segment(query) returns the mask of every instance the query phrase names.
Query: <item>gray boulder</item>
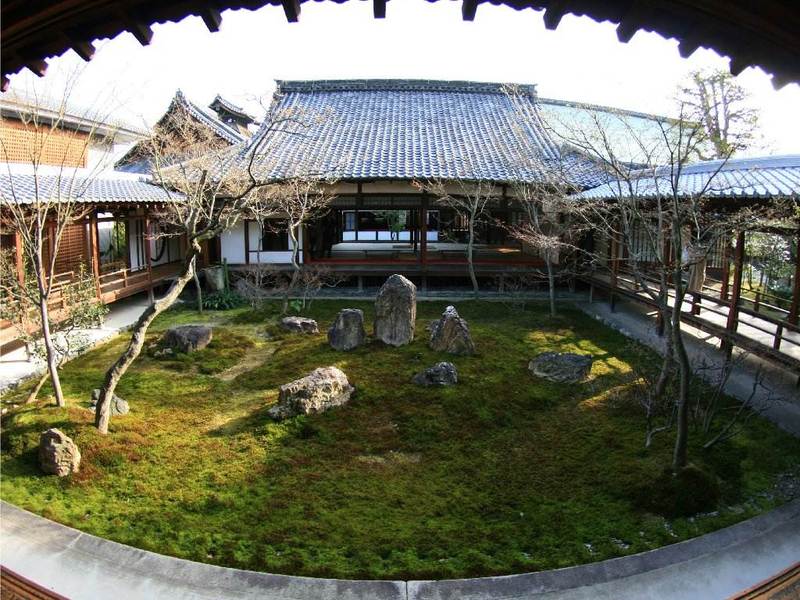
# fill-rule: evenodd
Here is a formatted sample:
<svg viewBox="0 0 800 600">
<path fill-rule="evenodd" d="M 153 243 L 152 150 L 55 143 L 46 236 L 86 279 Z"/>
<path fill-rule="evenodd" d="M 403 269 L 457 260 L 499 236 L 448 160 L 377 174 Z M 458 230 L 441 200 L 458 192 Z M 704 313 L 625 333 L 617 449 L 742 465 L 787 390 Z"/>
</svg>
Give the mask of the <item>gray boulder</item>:
<svg viewBox="0 0 800 600">
<path fill-rule="evenodd" d="M 119 416 L 127 414 L 129 411 L 129 403 L 115 394 L 112 396 L 111 409 L 111 416 Z M 91 394 L 90 408 L 95 409 L 100 397 L 101 389 L 94 389 Z"/>
<path fill-rule="evenodd" d="M 416 384 L 426 386 L 444 386 L 456 384 L 458 379 L 456 367 L 451 362 L 440 362 L 413 376 L 412 382 Z"/>
<path fill-rule="evenodd" d="M 307 317 L 291 316 L 282 318 L 281 325 L 282 328 L 291 332 L 311 334 L 315 334 L 319 333 L 318 325 L 316 321 Z"/>
<path fill-rule="evenodd" d="M 211 327 L 200 325 L 183 325 L 170 328 L 162 337 L 161 344 L 165 349 L 169 348 L 175 352 L 190 353 L 205 348 L 212 341 L 212 331 Z"/>
<path fill-rule="evenodd" d="M 376 338 L 389 345 L 398 346 L 409 344 L 414 338 L 416 315 L 416 286 L 406 278 L 398 274 L 394 274 L 387 279 L 380 289 L 376 297 L 375 308 L 374 333 Z"/>
<path fill-rule="evenodd" d="M 582 355 L 571 353 L 546 352 L 538 355 L 529 362 L 528 369 L 535 376 L 559 383 L 578 383 L 587 377 L 591 369 L 593 358 L 589 355 Z"/>
<path fill-rule="evenodd" d="M 467 322 L 459 316 L 454 306 L 448 306 L 440 318 L 431 328 L 429 347 L 434 350 L 459 355 L 467 355 L 474 354 L 476 348 L 471 338 Z"/>
<path fill-rule="evenodd" d="M 366 333 L 364 327 L 364 320 L 363 311 L 359 309 L 342 309 L 338 314 L 334 322 L 328 331 L 328 340 L 332 348 L 343 351 L 348 351 L 356 348 L 364 343 L 366 339 Z"/>
<path fill-rule="evenodd" d="M 51 428 L 41 434 L 39 445 L 39 461 L 41 469 L 48 474 L 53 474 L 61 477 L 78 472 L 81 459 L 81 455 L 77 446 L 72 439 L 56 428 Z"/>
<path fill-rule="evenodd" d="M 279 390 L 278 403 L 267 411 L 273 419 L 280 420 L 290 418 L 298 415 L 322 412 L 334 407 L 342 405 L 348 402 L 354 389 L 349 383 L 345 374 L 335 366 L 316 368 L 307 376 L 281 386 Z"/>
</svg>

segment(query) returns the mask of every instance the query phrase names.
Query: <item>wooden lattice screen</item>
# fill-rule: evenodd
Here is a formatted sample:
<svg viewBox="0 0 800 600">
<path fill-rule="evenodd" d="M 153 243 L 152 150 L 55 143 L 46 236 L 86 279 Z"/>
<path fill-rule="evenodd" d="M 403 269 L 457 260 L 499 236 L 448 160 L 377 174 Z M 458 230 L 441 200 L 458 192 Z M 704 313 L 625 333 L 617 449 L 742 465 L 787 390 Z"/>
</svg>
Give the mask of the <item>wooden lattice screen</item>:
<svg viewBox="0 0 800 600">
<path fill-rule="evenodd" d="M 0 162 L 29 163 L 34 159 L 40 164 L 45 165 L 71 167 L 86 167 L 89 141 L 89 135 L 85 133 L 56 129 L 51 129 L 48 125 L 37 128 L 34 124 L 3 118 L 0 124 Z"/>
<path fill-rule="evenodd" d="M 88 253 L 87 233 L 85 224 L 73 224 L 66 227 L 62 235 L 58 254 L 56 258 L 55 271 L 58 274 L 72 271 L 77 272 L 81 263 L 88 267 L 90 263 L 90 259 Z"/>
</svg>

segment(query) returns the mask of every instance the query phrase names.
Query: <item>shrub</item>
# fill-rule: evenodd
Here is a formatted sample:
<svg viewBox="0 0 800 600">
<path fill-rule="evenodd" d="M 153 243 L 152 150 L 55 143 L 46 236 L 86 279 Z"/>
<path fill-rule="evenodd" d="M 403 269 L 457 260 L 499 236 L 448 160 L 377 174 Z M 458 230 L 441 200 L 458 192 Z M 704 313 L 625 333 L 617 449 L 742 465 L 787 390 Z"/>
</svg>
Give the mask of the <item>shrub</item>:
<svg viewBox="0 0 800 600">
<path fill-rule="evenodd" d="M 670 468 L 665 469 L 651 484 L 641 489 L 638 494 L 638 502 L 642 508 L 669 518 L 688 516 L 713 510 L 719 502 L 720 496 L 720 489 L 716 477 L 694 465 L 689 465 L 676 473 Z"/>
<path fill-rule="evenodd" d="M 210 310 L 229 310 L 243 306 L 246 302 L 238 293 L 228 290 L 224 290 L 203 296 L 203 308 Z"/>
</svg>

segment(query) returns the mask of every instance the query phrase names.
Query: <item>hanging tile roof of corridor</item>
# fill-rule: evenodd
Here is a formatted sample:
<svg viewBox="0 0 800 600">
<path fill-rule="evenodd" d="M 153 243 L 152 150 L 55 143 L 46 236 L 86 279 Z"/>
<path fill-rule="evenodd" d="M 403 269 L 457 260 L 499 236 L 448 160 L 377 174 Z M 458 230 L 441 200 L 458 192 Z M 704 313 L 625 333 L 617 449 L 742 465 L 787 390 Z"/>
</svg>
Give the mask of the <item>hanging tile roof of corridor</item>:
<svg viewBox="0 0 800 600">
<path fill-rule="evenodd" d="M 696 197 L 701 194 L 707 197 L 732 198 L 772 198 L 781 197 L 800 198 L 800 154 L 766 157 L 705 161 L 684 166 L 678 179 L 677 191 L 681 197 Z M 585 199 L 611 200 L 628 195 L 645 198 L 672 195 L 671 170 L 667 167 L 661 167 L 652 172 L 644 173 L 632 181 L 633 191 L 631 195 L 627 181 L 610 181 L 592 189 L 583 192 L 578 196 Z"/>
<path fill-rule="evenodd" d="M 141 180 L 106 177 L 93 177 L 21 174 L 0 174 L 0 204 L 12 203 L 31 204 L 38 201 L 44 203 L 62 202 L 87 203 L 154 203 L 163 202 L 180 197 L 177 193 L 168 193 L 161 187 Z"/>
</svg>

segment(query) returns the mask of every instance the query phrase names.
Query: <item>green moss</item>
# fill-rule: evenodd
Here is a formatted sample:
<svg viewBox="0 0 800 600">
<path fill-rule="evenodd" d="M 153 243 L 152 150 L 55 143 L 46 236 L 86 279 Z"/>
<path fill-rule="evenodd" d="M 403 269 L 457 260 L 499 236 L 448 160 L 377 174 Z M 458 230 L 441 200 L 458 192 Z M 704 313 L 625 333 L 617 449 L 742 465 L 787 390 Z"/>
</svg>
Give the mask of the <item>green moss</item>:
<svg viewBox="0 0 800 600">
<path fill-rule="evenodd" d="M 642 507 L 639 490 L 652 484 L 671 459 L 671 436 L 664 434 L 645 452 L 642 416 L 626 389 L 631 383 L 633 365 L 651 362 L 654 356 L 578 311 L 566 310 L 552 321 L 540 305 L 521 311 L 496 303 L 459 302 L 458 310 L 469 322 L 479 355 L 451 358 L 461 375 L 459 385 L 436 390 L 412 385 L 412 374 L 444 358 L 426 346 L 424 325 L 442 313 L 444 302 L 418 304 L 418 339 L 406 347 L 388 348 L 374 341 L 350 353 L 334 352 L 323 335 L 288 334 L 277 327 L 278 306 L 217 312 L 170 311 L 155 322 L 148 344 L 172 324 L 213 322 L 214 342 L 201 352 L 169 359 L 142 356 L 122 381 L 117 392 L 131 404 L 131 414 L 112 419 L 110 435 L 100 437 L 93 427 L 87 399 L 126 341 L 120 338 L 64 366 L 63 380 L 69 408 L 25 407 L 2 420 L 2 499 L 91 533 L 151 550 L 226 566 L 306 575 L 374 578 L 471 576 L 555 568 L 651 549 L 731 524 L 776 504 L 768 499 L 740 504 L 743 509 L 697 519 L 676 518 L 666 526 L 662 516 Z M 751 419 L 745 432 L 708 453 L 693 445 L 692 460 L 719 483 L 721 504 L 746 501 L 771 488 L 777 475 L 800 463 L 800 442 L 758 419 Z M 342 368 L 357 389 L 350 404 L 323 414 L 276 423 L 266 416 L 280 385 L 327 364 Z M 56 425 L 77 441 L 84 457 L 80 473 L 61 480 L 40 475 L 35 461 L 38 434 Z M 528 359 L 546 350 L 587 352 L 596 358 L 588 382 L 567 386 L 532 379 L 526 369 Z M 324 332 L 342 307 L 362 307 L 371 330 L 371 303 L 317 301 L 309 312 Z M 614 539 L 630 545 L 625 551 Z"/>
</svg>

